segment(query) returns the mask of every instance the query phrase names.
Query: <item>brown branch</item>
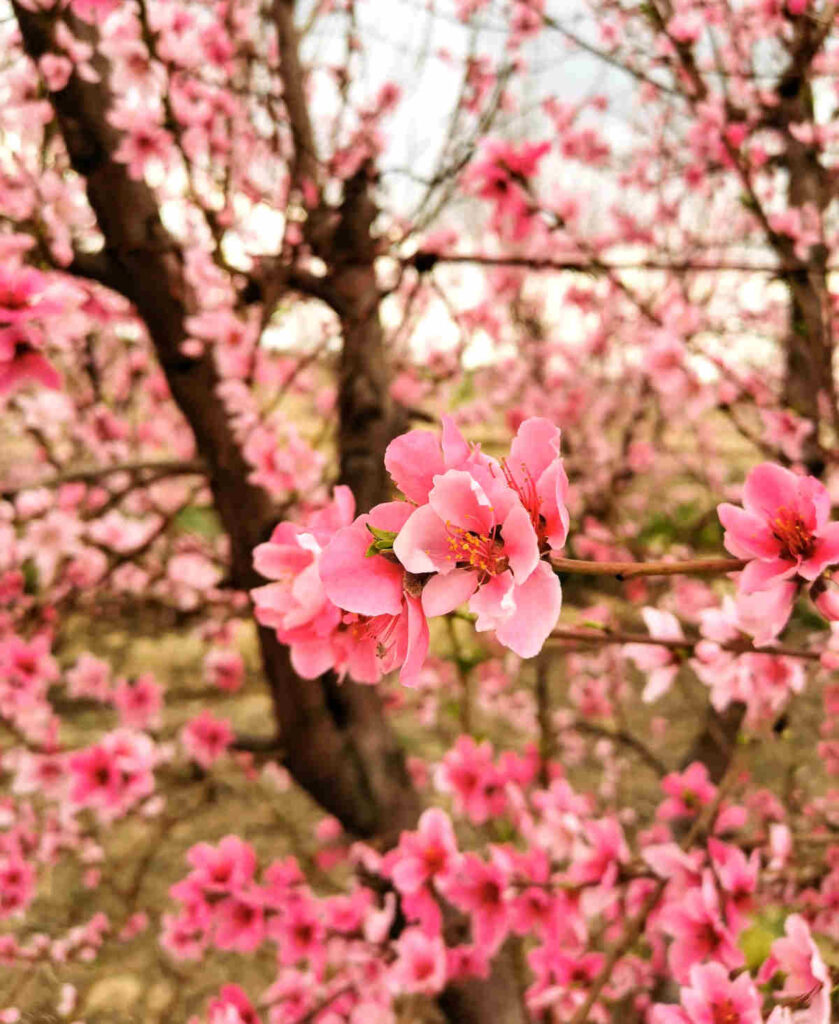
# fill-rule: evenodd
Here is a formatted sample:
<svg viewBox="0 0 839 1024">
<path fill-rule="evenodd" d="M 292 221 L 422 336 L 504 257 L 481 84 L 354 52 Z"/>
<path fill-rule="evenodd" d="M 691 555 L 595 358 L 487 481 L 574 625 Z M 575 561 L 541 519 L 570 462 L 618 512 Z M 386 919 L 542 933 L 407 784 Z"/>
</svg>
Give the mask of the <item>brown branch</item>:
<svg viewBox="0 0 839 1024">
<path fill-rule="evenodd" d="M 592 273 L 602 273 L 608 271 L 660 271 L 678 273 L 699 272 L 735 272 L 768 274 L 780 277 L 801 272 L 801 264 L 790 264 L 780 265 L 768 263 L 754 264 L 744 260 L 718 260 L 713 262 L 668 260 L 660 259 L 620 260 L 588 259 L 584 257 L 551 258 L 531 257 L 515 255 L 497 256 L 474 253 L 439 254 L 421 252 L 410 258 L 412 263 L 419 264 L 424 270 L 431 261 L 434 265 L 449 264 L 467 264 L 520 267 L 535 271 L 546 271 Z"/>
<path fill-rule="evenodd" d="M 638 577 L 683 575 L 710 575 L 725 574 L 742 570 L 747 564 L 746 560 L 736 559 L 712 558 L 675 561 L 651 561 L 647 562 L 589 561 L 564 558 L 553 556 L 551 560 L 554 570 L 560 573 L 593 576 L 612 576 L 620 580 L 624 580 Z"/>
</svg>

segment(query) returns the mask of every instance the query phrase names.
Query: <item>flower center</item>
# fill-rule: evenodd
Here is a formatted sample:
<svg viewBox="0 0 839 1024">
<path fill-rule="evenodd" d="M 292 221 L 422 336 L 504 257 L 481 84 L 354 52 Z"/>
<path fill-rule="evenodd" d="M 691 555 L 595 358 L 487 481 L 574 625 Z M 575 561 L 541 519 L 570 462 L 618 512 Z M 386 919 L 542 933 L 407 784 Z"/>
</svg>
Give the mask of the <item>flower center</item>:
<svg viewBox="0 0 839 1024">
<path fill-rule="evenodd" d="M 446 521 L 447 542 L 451 556 L 458 565 L 467 565 L 476 569 L 485 576 L 495 576 L 507 570 L 509 566 L 509 560 L 503 553 L 503 545 L 495 536 L 471 532 Z"/>
<path fill-rule="evenodd" d="M 713 1004 L 712 1013 L 712 1018 L 713 1024 L 737 1024 L 740 1020 L 740 1015 L 734 1006 L 731 1000 L 726 998 Z"/>
<path fill-rule="evenodd" d="M 501 902 L 501 889 L 497 882 L 490 880 L 485 880 L 480 884 L 479 891 L 479 897 L 480 903 L 484 906 L 495 906 Z"/>
<path fill-rule="evenodd" d="M 782 554 L 791 560 L 806 559 L 812 555 L 815 545 L 815 537 L 798 513 L 786 508 L 781 508 L 771 523 L 772 533 L 782 546 Z"/>
<path fill-rule="evenodd" d="M 423 855 L 423 860 L 427 870 L 430 875 L 436 874 L 442 871 L 446 863 L 446 852 L 440 845 L 432 844 L 425 848 Z"/>
</svg>

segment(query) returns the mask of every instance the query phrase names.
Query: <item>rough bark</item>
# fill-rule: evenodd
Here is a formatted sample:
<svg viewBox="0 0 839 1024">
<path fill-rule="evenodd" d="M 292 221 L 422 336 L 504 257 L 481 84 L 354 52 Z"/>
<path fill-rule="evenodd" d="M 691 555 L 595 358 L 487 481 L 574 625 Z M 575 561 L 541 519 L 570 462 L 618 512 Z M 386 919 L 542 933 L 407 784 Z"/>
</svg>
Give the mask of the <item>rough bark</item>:
<svg viewBox="0 0 839 1024">
<path fill-rule="evenodd" d="M 821 475 L 825 467 L 818 436 L 823 413 L 819 403 L 820 396 L 835 404 L 827 281 L 828 250 L 824 244 L 811 246 L 805 261 L 797 261 L 789 245 L 779 254 L 784 262 L 799 262 L 800 268 L 788 277 L 790 300 L 789 327 L 785 343 L 784 400 L 797 414 L 813 422 L 814 431 L 805 442 L 804 461 L 811 473 Z M 784 133 L 785 141 L 782 163 L 787 173 L 787 200 L 790 208 L 800 210 L 809 205 L 822 214 L 833 197 L 829 177 L 813 144 L 800 141 L 789 130 L 791 125 L 815 122 L 814 101 L 810 77 L 812 61 L 824 42 L 823 28 L 813 19 L 797 19 L 796 31 L 790 46 L 790 64 L 779 85 L 780 102 L 770 118 Z"/>
<path fill-rule="evenodd" d="M 371 193 L 373 167 L 366 163 L 346 184 L 341 218 L 333 239 L 335 262 L 333 284 L 340 301 L 343 342 L 339 370 L 339 430 L 340 478 L 353 489 L 360 508 L 368 508 L 387 497 L 391 487 L 384 465 L 383 453 L 394 432 L 393 405 L 389 396 L 389 374 L 379 310 L 380 295 L 374 268 L 376 251 L 372 228 L 377 212 Z"/>
</svg>

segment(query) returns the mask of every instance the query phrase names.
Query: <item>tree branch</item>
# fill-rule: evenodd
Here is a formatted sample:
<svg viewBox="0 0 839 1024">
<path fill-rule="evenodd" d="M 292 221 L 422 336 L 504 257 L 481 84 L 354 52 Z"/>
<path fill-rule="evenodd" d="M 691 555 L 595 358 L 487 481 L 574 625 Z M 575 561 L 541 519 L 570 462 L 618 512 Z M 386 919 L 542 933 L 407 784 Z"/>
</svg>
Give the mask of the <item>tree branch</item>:
<svg viewBox="0 0 839 1024">
<path fill-rule="evenodd" d="M 627 562 L 609 561 L 588 561 L 552 556 L 551 562 L 555 571 L 562 573 L 592 576 L 612 576 L 620 580 L 624 580 L 638 577 L 683 575 L 715 575 L 741 571 L 747 564 L 746 560 L 736 559 L 713 558 L 673 561 Z"/>
</svg>

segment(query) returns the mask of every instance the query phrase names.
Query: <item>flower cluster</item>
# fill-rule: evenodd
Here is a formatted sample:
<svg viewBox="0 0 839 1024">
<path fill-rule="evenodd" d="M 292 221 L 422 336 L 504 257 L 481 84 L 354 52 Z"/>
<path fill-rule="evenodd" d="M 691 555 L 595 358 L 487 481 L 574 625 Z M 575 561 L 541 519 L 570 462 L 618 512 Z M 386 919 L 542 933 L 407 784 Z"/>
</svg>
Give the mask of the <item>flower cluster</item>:
<svg viewBox="0 0 839 1024">
<path fill-rule="evenodd" d="M 467 444 L 452 420 L 446 416 L 441 437 L 418 429 L 394 439 L 384 457 L 389 474 L 407 500 L 383 503 L 352 520 L 352 495 L 339 487 L 330 507 L 313 515 L 305 527 L 283 522 L 255 553 L 256 570 L 275 582 L 253 591 L 258 621 L 275 629 L 280 640 L 290 645 L 294 667 L 307 678 L 333 668 L 362 682 L 375 682 L 382 673 L 401 666 L 401 681 L 415 685 L 429 646 L 428 618 L 444 615 L 467 603 L 478 631 L 493 631 L 499 642 L 524 658 L 536 656 L 556 622 L 561 608 L 561 588 L 548 559 L 565 544 L 569 520 L 566 506 L 568 483 L 560 456 L 560 431 L 546 419 L 532 418 L 521 423 L 508 457 L 498 460 Z"/>
</svg>

